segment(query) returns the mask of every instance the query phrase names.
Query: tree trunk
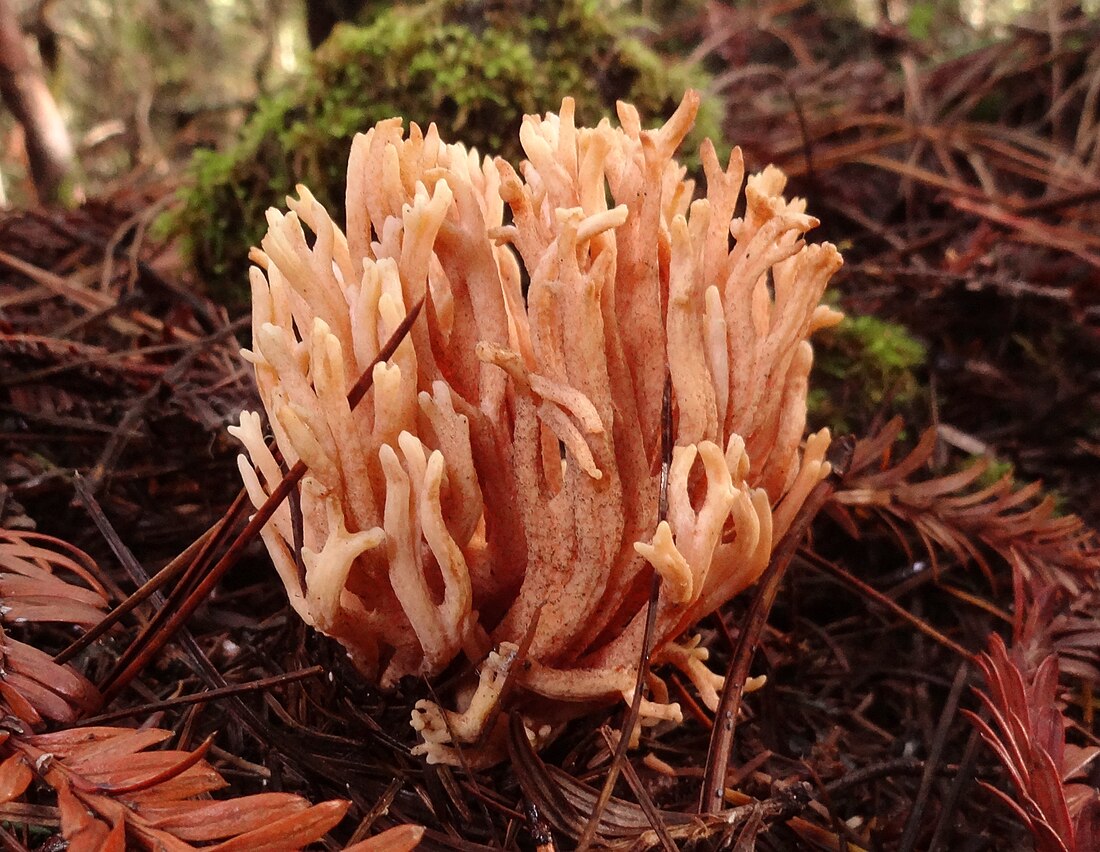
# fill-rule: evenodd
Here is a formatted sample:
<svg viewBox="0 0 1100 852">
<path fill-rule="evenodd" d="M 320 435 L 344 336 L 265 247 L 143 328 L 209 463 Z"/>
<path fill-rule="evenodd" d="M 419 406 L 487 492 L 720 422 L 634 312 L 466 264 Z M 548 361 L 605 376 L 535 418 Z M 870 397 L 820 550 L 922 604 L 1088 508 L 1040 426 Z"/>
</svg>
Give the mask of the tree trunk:
<svg viewBox="0 0 1100 852">
<path fill-rule="evenodd" d="M 16 14 L 10 0 L 0 0 L 0 97 L 23 127 L 32 178 L 41 203 L 55 203 L 62 200 L 73 165 L 73 149 L 68 132 L 40 69 L 28 52 Z"/>
</svg>

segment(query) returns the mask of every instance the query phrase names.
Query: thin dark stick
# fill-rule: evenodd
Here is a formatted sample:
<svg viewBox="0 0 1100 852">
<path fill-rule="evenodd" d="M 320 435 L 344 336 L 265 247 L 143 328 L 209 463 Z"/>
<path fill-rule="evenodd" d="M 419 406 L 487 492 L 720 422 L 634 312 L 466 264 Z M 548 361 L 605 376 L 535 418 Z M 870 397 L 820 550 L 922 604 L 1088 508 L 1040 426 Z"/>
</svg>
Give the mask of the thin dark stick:
<svg viewBox="0 0 1100 852">
<path fill-rule="evenodd" d="M 73 486 L 77 497 L 82 504 L 92 521 L 131 580 L 136 586 L 140 586 L 149 579 L 131 552 L 114 529 L 102 508 L 89 488 L 87 480 L 77 471 L 73 478 Z M 103 582 L 110 590 L 113 597 L 117 600 L 122 600 L 126 595 L 113 579 L 104 572 Z"/>
<path fill-rule="evenodd" d="M 595 803 L 591 814 L 576 848 L 582 852 L 590 846 L 594 838 L 603 812 L 610 799 L 627 751 L 632 734 L 638 722 L 645 681 L 649 668 L 656 626 L 656 617 L 661 585 L 661 576 L 654 569 L 647 609 L 641 653 L 633 696 L 605 782 Z M 667 518 L 668 504 L 668 482 L 672 456 L 671 376 L 666 369 L 662 406 L 662 458 L 658 510 L 658 524 Z"/>
<path fill-rule="evenodd" d="M 145 638 L 160 627 L 179 603 L 195 586 L 198 578 L 207 570 L 210 555 L 222 547 L 239 518 L 249 504 L 247 492 L 242 488 L 222 517 L 179 556 L 97 625 L 63 651 L 56 659 L 62 663 L 93 642 L 120 619 L 151 595 L 163 584 L 183 571 L 182 579 L 169 595 L 167 603 L 162 602 L 151 621 L 137 638 L 123 653 L 115 664 L 114 671 L 118 671 L 131 662 L 144 645 Z M 226 330 L 236 330 L 237 322 L 210 338 L 222 336 Z"/>
<path fill-rule="evenodd" d="M 924 826 L 923 816 L 938 766 L 941 760 L 949 731 L 956 715 L 959 701 L 969 673 L 969 664 L 965 659 L 958 668 L 934 734 L 929 753 L 915 798 L 897 852 L 911 852 L 915 849 L 919 833 Z"/>
<path fill-rule="evenodd" d="M 9 832 L 0 824 L 0 841 L 2 841 L 3 848 L 11 850 L 11 852 L 29 852 L 29 849 L 18 840 L 14 835 Z"/>
<path fill-rule="evenodd" d="M 142 585 L 97 623 L 54 657 L 54 662 L 61 664 L 69 661 L 77 654 L 95 642 L 125 616 L 154 594 L 162 586 L 180 574 L 199 550 L 203 542 L 224 522 L 223 518 L 201 535 L 184 551 Z"/>
<path fill-rule="evenodd" d="M 930 852 L 948 848 L 947 843 L 954 828 L 954 814 L 963 791 L 973 780 L 974 766 L 981 740 L 975 727 L 968 740 L 955 779 L 940 805 L 937 825 L 928 847 Z M 983 720 L 988 712 L 983 708 L 982 714 Z"/>
<path fill-rule="evenodd" d="M 351 846 L 367 838 L 372 827 L 379 818 L 388 812 L 395 797 L 402 789 L 404 785 L 400 779 L 395 778 L 373 805 L 364 815 L 348 841 L 348 845 Z"/>
<path fill-rule="evenodd" d="M 678 848 L 671 836 L 659 812 L 638 775 L 631 761 L 624 761 L 622 765 L 622 773 L 635 795 L 642 810 L 666 852 L 677 852 Z M 600 731 L 609 748 L 612 746 L 611 732 L 605 725 Z"/>
<path fill-rule="evenodd" d="M 778 546 L 774 549 L 768 566 L 758 582 L 757 590 L 727 670 L 709 746 L 699 807 L 700 813 L 718 813 L 722 808 L 724 797 L 724 783 L 745 684 L 751 663 L 784 574 L 815 516 L 835 490 L 840 472 L 847 467 L 852 451 L 851 442 L 837 442 L 833 447 L 838 453 L 833 463 L 833 473 L 813 489 Z"/>
<path fill-rule="evenodd" d="M 821 790 L 831 795 L 836 795 L 852 788 L 864 785 L 882 778 L 897 775 L 912 775 L 922 773 L 924 769 L 924 761 L 919 758 L 911 757 L 903 757 L 883 761 L 849 772 L 837 779 L 824 785 Z M 942 768 L 937 773 L 953 771 Z"/>
<path fill-rule="evenodd" d="M 324 674 L 326 670 L 320 664 L 305 669 L 229 686 L 141 705 L 82 719 L 75 723 L 77 727 L 99 725 L 144 714 L 148 714 L 181 706 L 195 705 L 228 697 L 271 688 Z"/>
<path fill-rule="evenodd" d="M 804 549 L 801 554 L 808 565 L 839 580 L 861 594 L 905 621 L 933 640 L 949 649 L 965 661 L 973 661 L 973 654 L 921 619 L 914 615 L 887 596 L 830 561 L 810 551 Z"/>
<path fill-rule="evenodd" d="M 152 586 L 149 596 L 154 604 L 159 607 L 156 616 L 171 611 L 164 596 L 152 582 L 146 571 L 116 532 L 82 478 L 78 476 L 75 481 L 76 492 L 83 501 L 93 520 L 135 584 L 139 585 L 143 588 Z M 178 632 L 178 644 L 190 659 L 193 670 L 201 676 L 213 667 L 190 631 L 186 626 L 181 626 Z M 228 684 L 222 679 L 219 683 L 214 684 L 214 688 L 227 688 Z M 151 628 L 151 624 L 146 624 L 143 635 L 148 634 Z M 199 545 L 200 557 L 203 552 L 202 545 Z"/>
<path fill-rule="evenodd" d="M 101 689 L 109 684 L 114 674 L 124 669 L 140 654 L 150 636 L 154 635 L 179 607 L 189 592 L 208 568 L 208 560 L 224 543 L 247 504 L 247 494 L 242 488 L 212 534 L 201 539 L 197 554 L 184 568 L 178 583 L 157 610 L 150 621 L 120 656 L 113 669 L 101 685 Z M 155 589 L 149 595 L 158 594 Z"/>
<path fill-rule="evenodd" d="M 845 839 L 852 840 L 859 840 L 858 836 L 853 838 L 853 832 L 843 821 L 837 811 L 831 796 L 819 774 L 808 761 L 802 760 L 801 764 L 810 777 L 814 786 L 820 795 L 820 803 L 825 810 L 832 825 L 837 841 L 837 852 L 843 852 L 847 846 Z"/>
<path fill-rule="evenodd" d="M 519 673 L 523 668 L 542 617 L 542 604 L 536 608 L 530 624 L 518 646 L 513 659 L 508 665 L 504 680 L 491 706 L 486 718 L 495 718 L 514 688 Z M 474 744 L 474 750 L 481 748 L 487 741 L 493 730 L 493 726 L 486 726 Z M 456 750 L 463 761 L 463 751 L 450 728 L 450 723 L 444 713 L 444 721 L 448 728 L 448 734 L 456 745 Z M 475 777 L 469 772 L 471 780 Z M 435 700 L 434 693 L 431 699 Z M 430 690 L 432 685 L 428 684 Z"/>
<path fill-rule="evenodd" d="M 225 553 L 160 629 L 147 637 L 140 650 L 126 667 L 117 666 L 108 676 L 102 689 L 105 703 L 109 702 L 136 676 L 170 639 L 208 596 L 227 571 L 237 563 L 247 546 L 253 541 L 281 503 L 307 472 L 307 465 L 300 459 L 278 484 Z M 349 406 L 353 409 L 372 386 L 374 366 L 391 358 L 419 315 L 424 302 L 422 298 L 416 302 L 369 367 L 365 370 L 348 395 Z"/>
</svg>

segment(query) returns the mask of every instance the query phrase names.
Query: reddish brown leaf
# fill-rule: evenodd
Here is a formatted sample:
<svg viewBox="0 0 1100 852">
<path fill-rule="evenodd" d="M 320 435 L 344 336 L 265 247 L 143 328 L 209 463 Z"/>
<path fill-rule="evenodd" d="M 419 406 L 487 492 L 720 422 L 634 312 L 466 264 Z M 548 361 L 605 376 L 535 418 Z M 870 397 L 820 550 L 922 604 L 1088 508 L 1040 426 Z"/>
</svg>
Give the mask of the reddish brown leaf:
<svg viewBox="0 0 1100 852">
<path fill-rule="evenodd" d="M 137 806 L 136 810 L 152 827 L 166 831 L 186 841 L 204 841 L 221 839 L 256 830 L 288 815 L 298 813 L 309 808 L 309 803 L 298 796 L 284 793 L 265 793 L 219 802 L 203 801 L 173 802 L 167 805 L 145 804 Z"/>
<path fill-rule="evenodd" d="M 0 765 L 0 803 L 6 803 L 12 801 L 24 793 L 34 776 L 23 755 L 17 753 L 10 756 Z"/>
<path fill-rule="evenodd" d="M 306 810 L 283 818 L 262 828 L 246 833 L 211 848 L 211 852 L 278 852 L 289 852 L 300 848 L 322 837 L 342 819 L 350 803 L 335 800 L 313 806 Z"/>
<path fill-rule="evenodd" d="M 1078 815 L 1075 827 L 1078 849 L 1083 850 L 1100 849 L 1100 802 L 1095 797 Z"/>
<path fill-rule="evenodd" d="M 106 591 L 95 575 L 95 563 L 87 554 L 59 539 L 33 532 L 0 530 L 0 563 L 9 571 L 14 571 L 32 576 L 40 576 L 43 571 L 52 574 L 57 568 L 76 575 L 89 587 L 97 591 L 106 602 Z"/>
<path fill-rule="evenodd" d="M 160 852 L 193 852 L 194 847 L 166 832 L 160 831 L 147 826 L 137 819 L 130 808 L 109 796 L 93 793 L 77 792 L 78 797 L 93 811 L 112 824 L 126 826 L 128 833 L 139 840 L 141 847 L 156 850 Z"/>
<path fill-rule="evenodd" d="M 5 649 L 5 669 L 9 672 L 21 674 L 36 681 L 77 708 L 90 710 L 98 707 L 100 702 L 98 690 L 85 678 L 68 667 L 55 664 L 49 655 L 32 646 L 9 639 Z"/>
<path fill-rule="evenodd" d="M 878 515 L 907 549 L 906 526 L 918 535 L 937 570 L 937 548 L 961 562 L 975 562 L 992 582 L 993 576 L 987 560 L 992 550 L 1012 566 L 1017 576 L 1040 577 L 1076 594 L 1082 582 L 1095 577 L 1100 561 L 1100 538 L 1076 516 L 1053 517 L 1055 505 L 1051 496 L 1043 496 L 1040 482 L 1020 486 L 1010 477 L 1003 477 L 991 485 L 976 485 L 990 464 L 981 461 L 962 471 L 912 482 L 931 457 L 936 444 L 936 430 L 927 430 L 916 447 L 896 466 L 876 465 L 877 459 L 885 459 L 901 431 L 901 419 L 895 419 L 878 435 L 860 442 L 841 489 L 833 497 L 841 516 L 860 506 Z"/>
<path fill-rule="evenodd" d="M 1068 808 L 1076 823 L 1080 821 L 1082 815 L 1086 808 L 1096 807 L 1100 802 L 1100 791 L 1086 784 L 1069 784 L 1064 787 L 1064 792 Z M 1094 848 L 1087 846 L 1083 846 L 1080 837 L 1077 836 L 1078 848 L 1085 849 Z"/>
<path fill-rule="evenodd" d="M 1038 806 L 1044 820 L 1056 835 L 1072 848 L 1074 838 L 1073 823 L 1067 803 L 1065 793 L 1058 771 L 1049 755 L 1044 752 L 1039 752 L 1035 755 L 1037 764 L 1031 767 L 1029 789 Z"/>
<path fill-rule="evenodd" d="M 28 744 L 66 760 L 72 768 L 78 771 L 103 755 L 120 757 L 136 753 L 160 743 L 171 737 L 173 732 L 153 728 L 138 730 L 108 727 L 85 727 L 65 730 L 26 738 Z"/>
<path fill-rule="evenodd" d="M 173 799 L 180 800 L 202 795 L 227 787 L 227 782 L 208 764 L 202 764 L 186 771 L 170 780 L 158 784 L 147 790 L 126 794 L 126 800 L 135 805 L 142 803 Z"/>
<path fill-rule="evenodd" d="M 406 824 L 392 828 L 379 834 L 345 848 L 343 852 L 410 852 L 419 845 L 425 831 L 424 827 Z"/>
<path fill-rule="evenodd" d="M 7 706 L 8 711 L 30 727 L 34 727 L 42 722 L 42 717 L 27 698 L 11 685 L 0 679 L 0 697 Z"/>
<path fill-rule="evenodd" d="M 69 723 L 73 722 L 79 717 L 79 711 L 63 698 L 37 681 L 16 672 L 8 672 L 3 675 L 3 684 L 21 697 L 34 708 L 38 715 L 58 722 Z M 30 721 L 20 713 L 14 702 L 9 701 L 12 710 L 26 721 Z M 5 692 L 3 697 L 8 698 L 10 693 Z"/>
<path fill-rule="evenodd" d="M 84 765 L 79 771 L 81 776 L 99 787 L 106 788 L 126 787 L 172 770 L 190 758 L 191 753 L 175 750 L 145 752 L 116 759 L 108 754 L 102 754 L 96 762 Z M 187 768 L 153 787 L 127 794 L 125 798 L 135 801 L 148 797 L 181 799 L 209 792 L 226 786 L 224 780 L 209 764 L 203 762 Z"/>
<path fill-rule="evenodd" d="M 61 781 L 56 787 L 61 818 L 62 834 L 68 842 L 70 852 L 106 852 L 106 850 L 124 852 L 124 845 L 117 845 L 116 833 L 105 823 L 97 819 L 74 794 L 67 782 Z"/>
<path fill-rule="evenodd" d="M 0 576 L 0 599 L 38 596 L 78 602 L 98 611 L 104 607 L 105 602 L 103 596 L 96 591 L 75 585 L 46 572 L 34 577 L 9 573 L 10 566 L 5 565 L 6 572 Z"/>
<path fill-rule="evenodd" d="M 226 785 L 220 774 L 203 758 L 204 746 L 191 753 L 177 750 L 141 751 L 171 736 L 170 732 L 157 730 L 133 731 L 123 728 L 102 727 L 70 730 L 9 740 L 30 764 L 40 764 L 43 779 L 65 796 L 67 824 L 81 843 L 106 842 L 106 825 L 125 826 L 128 834 L 144 846 L 171 852 L 192 850 L 190 843 L 224 839 L 217 848 L 244 850 L 290 850 L 302 848 L 324 836 L 345 814 L 348 802 L 333 801 L 313 806 L 297 795 L 279 793 L 263 794 L 223 802 L 195 799 Z"/>
<path fill-rule="evenodd" d="M 102 616 L 102 610 L 77 601 L 71 601 L 61 597 L 36 595 L 32 596 L 6 598 L 0 608 L 0 614 L 5 624 L 36 623 L 62 623 L 86 626 L 98 623 Z"/>
<path fill-rule="evenodd" d="M 1065 785 L 1062 777 L 1070 753 L 1077 768 L 1086 764 L 1092 755 L 1081 755 L 1085 750 L 1069 751 L 1065 744 L 1065 720 L 1057 707 L 1058 669 L 1056 658 L 1052 655 L 1033 665 L 1027 676 L 995 633 L 990 640 L 988 652 L 977 659 L 986 683 L 986 691 L 977 693 L 991 716 L 988 724 L 972 713 L 964 711 L 1002 763 L 1014 787 L 1014 798 L 990 787 L 1017 815 L 1031 832 L 1038 852 L 1076 852 L 1090 847 L 1081 847 L 1075 835 L 1074 814 L 1088 806 L 1090 796 L 1073 788 L 1082 785 Z M 1095 799 L 1095 791 L 1086 789 Z"/>
<path fill-rule="evenodd" d="M 125 825 L 122 821 L 115 824 L 102 848 L 101 852 L 126 852 L 125 831 Z"/>
<path fill-rule="evenodd" d="M 1066 744 L 1064 751 L 1064 758 L 1062 766 L 1062 778 L 1068 781 L 1084 774 L 1087 767 L 1100 753 L 1100 747 L 1093 746 L 1081 747 L 1074 744 Z"/>
</svg>

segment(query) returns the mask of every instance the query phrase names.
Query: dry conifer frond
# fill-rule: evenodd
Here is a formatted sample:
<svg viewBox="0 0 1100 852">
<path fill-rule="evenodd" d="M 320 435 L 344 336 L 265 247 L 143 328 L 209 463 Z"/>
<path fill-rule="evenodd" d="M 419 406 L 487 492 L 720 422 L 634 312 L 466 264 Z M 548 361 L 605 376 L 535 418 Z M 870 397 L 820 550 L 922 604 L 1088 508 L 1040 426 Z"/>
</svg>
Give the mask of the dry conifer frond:
<svg viewBox="0 0 1100 852">
<path fill-rule="evenodd" d="M 1100 588 L 1091 587 L 1078 594 L 1069 592 L 1062 586 L 1018 573 L 1014 576 L 1014 612 L 1012 638 L 1013 651 L 1028 669 L 1035 669 L 1047 656 L 1056 655 L 1061 677 L 1076 679 L 1087 689 L 1094 690 L 1100 685 Z"/>
<path fill-rule="evenodd" d="M 133 842 L 150 849 L 189 850 L 197 843 L 220 842 L 207 848 L 245 852 L 299 849 L 325 835 L 343 816 L 349 804 L 336 800 L 313 806 L 302 797 L 287 793 L 269 793 L 213 802 L 208 794 L 227 785 L 219 773 L 203 758 L 209 742 L 193 752 L 148 749 L 174 736 L 171 731 L 112 727 L 71 727 L 48 733 L 34 733 L 50 722 L 69 724 L 101 704 L 97 689 L 70 665 L 58 664 L 35 646 L 16 640 L 0 627 L 0 713 L 9 718 L 0 743 L 0 804 L 21 800 L 36 779 L 56 793 L 62 834 L 73 852 L 129 849 Z M 107 606 L 107 595 L 91 558 L 64 542 L 38 533 L 0 531 L 0 617 L 6 627 L 51 623 L 86 627 L 99 621 Z"/>
<path fill-rule="evenodd" d="M 917 473 L 926 467 L 936 445 L 935 429 L 926 430 L 915 448 L 896 464 L 889 465 L 886 460 L 902 429 L 901 419 L 894 419 L 876 436 L 859 443 L 843 488 L 834 496 L 834 506 L 852 532 L 858 528 L 850 513 L 854 510 L 876 511 L 904 539 L 904 528 L 915 529 L 936 566 L 939 552 L 945 552 L 962 562 L 974 561 L 989 574 L 988 553 L 992 550 L 1008 562 L 1017 574 L 1031 582 L 1051 582 L 1074 595 L 1095 584 L 1100 566 L 1100 538 L 1075 515 L 1057 516 L 1053 496 L 1043 494 L 1041 483 L 1035 482 L 1020 486 L 1008 474 L 987 485 L 981 482 L 991 463 L 983 459 L 954 474 L 918 480 Z"/>
<path fill-rule="evenodd" d="M 84 712 L 98 707 L 99 695 L 94 685 L 70 667 L 54 663 L 48 654 L 7 634 L 14 627 L 39 623 L 67 624 L 87 627 L 99 621 L 108 605 L 106 590 L 96 577 L 96 568 L 90 557 L 62 541 L 37 533 L 0 530 L 0 699 L 9 713 L 33 728 L 45 721 L 72 723 Z"/>
<path fill-rule="evenodd" d="M 1039 617 L 1034 631 L 1049 642 L 1051 650 L 1058 655 L 1060 670 L 1066 675 L 1078 678 L 1094 687 L 1100 683 L 1100 593 L 1091 590 L 1084 594 L 1062 602 L 1066 596 L 1058 595 L 1060 606 L 1039 609 Z"/>
<path fill-rule="evenodd" d="M 57 793 L 61 816 L 61 831 L 73 850 L 122 848 L 125 837 L 149 849 L 188 850 L 208 841 L 222 841 L 208 848 L 221 851 L 296 850 L 324 836 L 343 816 L 349 804 L 338 800 L 312 806 L 302 797 L 287 793 L 265 793 L 222 801 L 209 800 L 208 794 L 227 785 L 221 775 L 202 757 L 209 745 L 209 741 L 193 752 L 148 749 L 174 736 L 170 730 L 90 727 L 8 739 L 3 748 L 11 754 L 1 768 L 12 780 L 2 787 L 9 801 L 23 793 L 35 776 Z"/>
<path fill-rule="evenodd" d="M 989 651 L 977 658 L 987 687 L 977 693 L 992 720 L 988 724 L 975 713 L 963 710 L 1008 773 L 1015 796 L 1010 796 L 987 784 L 982 784 L 1003 801 L 1031 831 L 1038 852 L 1084 852 L 1097 849 L 1100 842 L 1100 793 L 1090 785 L 1076 782 L 1100 752 L 1098 746 L 1080 747 L 1065 742 L 1066 721 L 1057 704 L 1058 664 L 1055 656 L 1048 656 L 1030 674 L 1022 670 L 1021 662 L 1012 658 L 1000 636 L 992 634 Z"/>
</svg>

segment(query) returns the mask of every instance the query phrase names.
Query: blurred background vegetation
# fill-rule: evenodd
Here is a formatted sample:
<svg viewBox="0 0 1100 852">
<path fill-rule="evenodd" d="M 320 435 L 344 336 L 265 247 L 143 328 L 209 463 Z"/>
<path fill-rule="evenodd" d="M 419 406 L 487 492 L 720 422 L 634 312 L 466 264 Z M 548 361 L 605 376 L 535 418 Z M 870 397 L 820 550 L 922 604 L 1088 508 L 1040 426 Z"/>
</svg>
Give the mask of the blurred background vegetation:
<svg viewBox="0 0 1100 852">
<path fill-rule="evenodd" d="M 504 80 L 519 88 L 491 87 L 494 64 L 488 56 L 503 57 L 518 44 L 533 45 L 531 27 L 540 28 L 544 45 L 554 41 L 554 11 L 563 4 L 517 0 L 467 0 L 407 4 L 404 31 L 394 27 L 394 4 L 349 0 L 10 0 L 30 47 L 39 58 L 78 153 L 76 183 L 81 193 L 100 194 L 138 170 L 159 176 L 177 175 L 195 148 L 224 148 L 237 140 L 248 115 L 305 85 L 311 73 L 311 51 L 341 19 L 368 25 L 388 16 L 390 26 L 374 31 L 405 47 L 418 38 L 421 47 L 440 37 L 439 26 L 462 27 L 481 37 L 487 28 L 506 33 L 508 45 L 482 44 L 487 99 L 503 110 L 553 109 L 565 88 L 588 83 L 570 74 L 545 92 L 536 92 L 536 81 Z M 997 38 L 1017 23 L 1043 17 L 1061 4 L 1034 0 L 833 0 L 812 4 L 785 2 L 720 4 L 751 10 L 759 23 L 821 7 L 832 24 L 832 48 L 839 57 L 858 39 L 900 37 L 914 40 L 921 55 L 930 59 L 953 55 Z M 689 21 L 708 4 L 701 1 L 638 0 L 593 2 L 573 3 L 575 19 L 587 22 L 577 30 L 559 31 L 561 47 L 600 62 L 592 43 L 600 27 L 606 40 L 595 45 L 607 52 L 607 33 L 656 47 L 664 57 L 679 51 L 677 61 L 706 56 L 705 47 L 692 42 Z M 8 111 L 0 111 L 0 172 L 7 205 L 24 205 L 34 200 L 20 131 Z M 345 82 L 382 88 L 392 109 L 404 106 L 392 91 L 395 79 L 356 80 L 350 75 Z M 329 66 L 355 48 L 353 35 L 347 31 L 339 44 L 331 45 L 320 61 Z M 1095 14 L 1100 0 L 1082 3 L 1085 13 Z M 435 85 L 461 90 L 453 76 Z M 772 45 L 771 50 L 797 50 L 797 45 Z M 409 90 L 410 105 L 424 93 Z M 368 48 L 378 53 L 390 45 L 372 44 Z M 713 55 L 704 64 L 717 71 Z M 503 104 L 505 91 L 515 97 Z"/>
</svg>

